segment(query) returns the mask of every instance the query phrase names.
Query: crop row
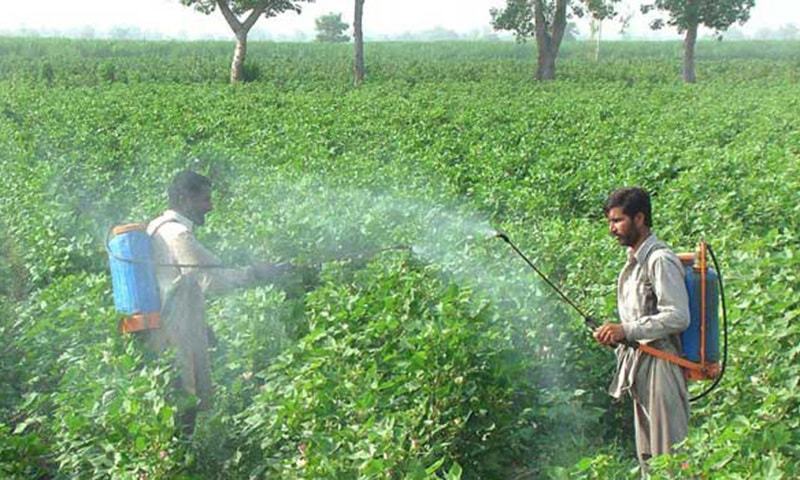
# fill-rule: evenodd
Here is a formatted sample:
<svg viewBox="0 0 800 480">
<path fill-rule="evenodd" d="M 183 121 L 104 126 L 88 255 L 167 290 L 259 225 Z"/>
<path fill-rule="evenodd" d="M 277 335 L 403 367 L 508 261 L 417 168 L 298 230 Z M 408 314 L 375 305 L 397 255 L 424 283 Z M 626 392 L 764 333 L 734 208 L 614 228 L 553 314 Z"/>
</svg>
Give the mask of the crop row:
<svg viewBox="0 0 800 480">
<path fill-rule="evenodd" d="M 227 42 L 135 42 L 0 38 L 0 80 L 40 83 L 47 85 L 88 86 L 112 83 L 227 83 L 232 45 Z M 502 42 L 448 42 L 424 44 L 386 42 L 366 44 L 367 75 L 374 82 L 398 81 L 404 84 L 422 82 L 458 81 L 479 82 L 503 79 L 518 82 L 531 79 L 535 65 L 535 46 Z M 564 80 L 590 83 L 600 81 L 639 82 L 649 84 L 674 83 L 678 77 L 682 52 L 680 43 L 662 42 L 607 42 L 602 45 L 601 62 L 588 61 L 594 54 L 594 44 L 573 42 L 565 45 L 560 55 L 559 76 Z M 353 50 L 347 45 L 250 42 L 244 80 L 273 84 L 283 89 L 292 88 L 312 89 L 322 85 L 341 88 L 349 85 Z M 698 47 L 699 76 L 705 80 L 729 81 L 798 82 L 798 42 L 701 42 Z"/>
</svg>

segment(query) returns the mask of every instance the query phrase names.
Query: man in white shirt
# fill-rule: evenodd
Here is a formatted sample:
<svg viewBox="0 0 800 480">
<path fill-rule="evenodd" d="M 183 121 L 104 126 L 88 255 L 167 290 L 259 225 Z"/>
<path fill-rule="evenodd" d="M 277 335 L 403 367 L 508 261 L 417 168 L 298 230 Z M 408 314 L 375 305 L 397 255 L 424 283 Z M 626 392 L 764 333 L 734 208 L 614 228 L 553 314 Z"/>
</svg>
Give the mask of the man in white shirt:
<svg viewBox="0 0 800 480">
<path fill-rule="evenodd" d="M 151 350 L 161 354 L 167 348 L 174 348 L 181 389 L 198 399 L 197 406 L 188 408 L 183 414 L 182 426 L 189 433 L 193 432 L 197 410 L 208 410 L 212 401 L 212 389 L 208 348 L 210 328 L 205 319 L 205 295 L 221 294 L 234 289 L 272 280 L 288 269 L 288 265 L 260 263 L 243 268 L 226 267 L 216 256 L 199 242 L 194 235 L 194 228 L 204 225 L 206 214 L 212 210 L 211 191 L 213 187 L 209 178 L 190 171 L 183 171 L 175 176 L 168 192 L 170 208 L 148 224 L 147 232 L 152 238 L 154 259 L 161 302 L 161 326 L 157 329 L 145 331 L 142 335 Z"/>
<path fill-rule="evenodd" d="M 648 344 L 658 349 L 681 355 L 680 333 L 690 325 L 688 295 L 685 285 L 683 266 L 675 254 L 651 232 L 651 207 L 649 195 L 641 188 L 624 188 L 611 193 L 604 208 L 611 233 L 628 251 L 628 259 L 618 278 L 617 302 L 621 323 L 605 323 L 595 331 L 594 335 L 599 344 L 616 345 L 617 367 L 609 392 L 617 400 L 627 391 L 633 399 L 637 454 L 643 473 L 647 471 L 647 461 L 650 457 L 670 452 L 674 444 L 684 440 L 688 431 L 689 406 L 686 382 L 682 370 L 678 365 L 619 344 L 624 340 Z"/>
</svg>

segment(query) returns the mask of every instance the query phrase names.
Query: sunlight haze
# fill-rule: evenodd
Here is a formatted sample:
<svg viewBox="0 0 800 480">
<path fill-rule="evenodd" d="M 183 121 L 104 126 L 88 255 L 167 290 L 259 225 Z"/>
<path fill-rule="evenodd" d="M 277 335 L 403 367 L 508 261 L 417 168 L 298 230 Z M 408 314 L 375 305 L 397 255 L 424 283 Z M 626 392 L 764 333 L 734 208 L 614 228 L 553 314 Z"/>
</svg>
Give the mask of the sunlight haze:
<svg viewBox="0 0 800 480">
<path fill-rule="evenodd" d="M 80 0 L 67 2 L 60 0 L 41 0 L 30 4 L 19 2 L 8 2 L 0 19 L 0 34 L 14 34 L 36 32 L 44 35 L 102 37 L 115 28 L 136 29 L 142 36 L 172 38 L 231 38 L 231 33 L 218 11 L 207 16 L 183 5 L 177 0 L 144 0 L 133 2 L 118 0 Z M 369 0 L 365 5 L 364 30 L 368 37 L 377 38 L 401 35 L 405 33 L 426 31 L 438 28 L 478 36 L 492 33 L 490 23 L 490 8 L 504 6 L 505 0 L 407 0 L 400 2 L 393 0 Z M 330 12 L 342 13 L 344 21 L 352 23 L 353 0 L 321 0 L 304 6 L 301 16 L 291 12 L 269 19 L 261 19 L 253 30 L 253 34 L 280 39 L 311 39 L 314 34 L 314 18 Z M 759 0 L 751 13 L 751 18 L 747 25 L 734 27 L 749 37 L 764 29 L 775 29 L 789 23 L 800 23 L 800 3 L 796 0 Z M 662 32 L 652 32 L 648 26 L 648 20 L 637 13 L 628 32 L 631 37 L 677 38 L 677 32 L 669 29 Z M 619 23 L 605 22 L 604 38 L 618 37 Z M 638 2 L 626 1 L 618 8 L 622 12 L 638 12 Z M 582 35 L 588 32 L 584 21 L 578 21 Z"/>
</svg>

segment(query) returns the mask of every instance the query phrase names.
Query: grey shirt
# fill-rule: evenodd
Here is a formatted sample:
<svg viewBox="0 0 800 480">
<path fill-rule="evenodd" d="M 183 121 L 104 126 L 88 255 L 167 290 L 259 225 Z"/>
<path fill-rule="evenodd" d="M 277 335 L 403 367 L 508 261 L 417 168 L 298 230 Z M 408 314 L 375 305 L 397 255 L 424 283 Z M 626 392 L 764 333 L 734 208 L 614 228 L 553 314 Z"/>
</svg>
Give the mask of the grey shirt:
<svg viewBox="0 0 800 480">
<path fill-rule="evenodd" d="M 653 344 L 657 348 L 679 354 L 680 344 L 677 335 L 688 327 L 690 319 L 689 313 L 688 296 L 684 280 L 684 268 L 675 254 L 652 233 L 635 251 L 629 248 L 628 259 L 619 276 L 618 281 L 617 301 L 620 320 L 627 340 Z M 608 392 L 617 399 L 633 386 L 640 357 L 647 354 L 620 345 L 617 349 L 617 371 Z"/>
<path fill-rule="evenodd" d="M 684 331 L 689 325 L 689 317 L 688 294 L 685 286 L 684 269 L 678 257 L 652 233 L 639 247 L 635 252 L 629 251 L 628 261 L 621 272 L 618 279 L 617 301 L 620 318 L 627 340 L 645 343 Z"/>
</svg>

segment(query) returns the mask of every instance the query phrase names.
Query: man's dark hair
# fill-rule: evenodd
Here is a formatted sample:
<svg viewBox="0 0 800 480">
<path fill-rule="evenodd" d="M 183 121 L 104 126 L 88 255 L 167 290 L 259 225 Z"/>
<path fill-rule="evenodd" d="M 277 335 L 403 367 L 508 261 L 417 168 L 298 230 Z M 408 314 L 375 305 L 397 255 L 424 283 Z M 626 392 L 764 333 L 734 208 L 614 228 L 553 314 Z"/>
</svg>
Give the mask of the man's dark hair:
<svg viewBox="0 0 800 480">
<path fill-rule="evenodd" d="M 628 187 L 619 189 L 612 192 L 608 197 L 604 206 L 604 213 L 607 215 L 612 208 L 621 207 L 624 214 L 632 218 L 639 212 L 644 213 L 644 223 L 648 228 L 652 226 L 652 221 L 651 204 L 649 194 L 644 190 L 638 187 Z"/>
<path fill-rule="evenodd" d="M 212 183 L 209 178 L 192 171 L 185 170 L 178 173 L 173 179 L 171 184 L 168 189 L 168 195 L 170 206 L 176 206 L 182 197 L 191 197 L 203 192 L 211 188 Z"/>
</svg>

